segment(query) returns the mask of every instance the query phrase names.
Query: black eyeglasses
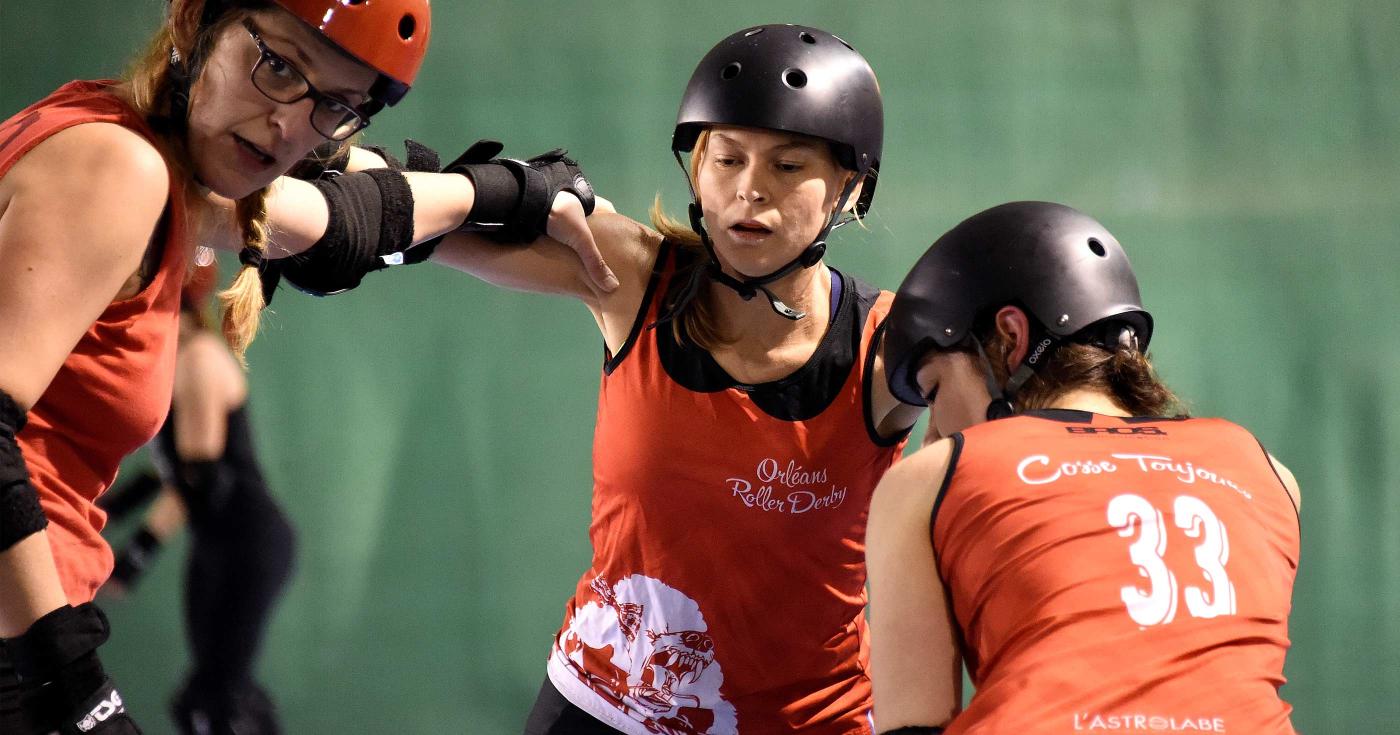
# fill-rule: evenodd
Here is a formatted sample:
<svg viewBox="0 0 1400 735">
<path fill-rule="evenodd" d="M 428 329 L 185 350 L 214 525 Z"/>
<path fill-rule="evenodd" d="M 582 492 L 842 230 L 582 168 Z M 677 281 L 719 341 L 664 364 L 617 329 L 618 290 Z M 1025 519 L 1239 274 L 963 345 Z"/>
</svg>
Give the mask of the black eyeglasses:
<svg viewBox="0 0 1400 735">
<path fill-rule="evenodd" d="M 304 75 L 288 61 L 268 48 L 250 21 L 244 20 L 243 25 L 256 44 L 260 55 L 251 72 L 251 80 L 256 88 L 269 99 L 287 105 L 308 97 L 315 101 L 309 119 L 315 131 L 332 140 L 344 140 L 369 125 L 369 118 L 346 101 L 324 94 L 311 85 Z"/>
</svg>

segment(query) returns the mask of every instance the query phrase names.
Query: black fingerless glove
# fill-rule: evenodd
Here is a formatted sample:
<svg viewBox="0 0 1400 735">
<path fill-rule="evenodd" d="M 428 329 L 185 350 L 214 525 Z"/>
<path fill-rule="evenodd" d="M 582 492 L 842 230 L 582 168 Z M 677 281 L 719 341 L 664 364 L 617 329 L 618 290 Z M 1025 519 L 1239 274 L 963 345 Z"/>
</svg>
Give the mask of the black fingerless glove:
<svg viewBox="0 0 1400 735">
<path fill-rule="evenodd" d="M 473 207 L 461 229 L 489 233 L 494 240 L 507 243 L 528 243 L 545 233 L 554 198 L 561 192 L 570 192 L 580 199 L 586 216 L 592 213 L 595 203 L 593 188 L 576 162 L 567 157 L 565 149 L 556 149 L 523 161 L 506 158 L 494 158 L 504 148 L 500 142 L 482 139 L 442 170 L 447 173 L 460 173 L 472 181 L 476 191 Z"/>
<path fill-rule="evenodd" d="M 45 695 L 35 700 L 48 711 L 35 714 L 62 735 L 139 735 L 140 730 L 127 714 L 121 695 L 105 672 L 95 651 L 109 637 L 109 625 L 101 611 L 90 602 L 76 607 L 65 605 L 41 617 L 23 635 L 3 641 L 21 687 L 42 689 Z"/>
<path fill-rule="evenodd" d="M 111 578 L 127 589 L 134 589 L 143 576 L 150 563 L 160 550 L 162 543 L 147 527 L 142 526 L 132 537 L 117 555 Z"/>
</svg>

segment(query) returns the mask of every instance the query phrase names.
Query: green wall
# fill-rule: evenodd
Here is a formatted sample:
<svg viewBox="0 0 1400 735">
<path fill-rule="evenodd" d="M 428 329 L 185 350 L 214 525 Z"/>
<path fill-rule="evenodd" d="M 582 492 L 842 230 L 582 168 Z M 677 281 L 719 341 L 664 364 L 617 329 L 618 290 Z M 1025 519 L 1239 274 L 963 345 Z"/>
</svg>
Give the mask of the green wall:
<svg viewBox="0 0 1400 735">
<path fill-rule="evenodd" d="M 889 288 L 935 237 L 968 214 L 1006 200 L 1034 198 L 1064 201 L 1098 216 L 1128 248 L 1159 326 L 1153 346 L 1162 372 L 1200 414 L 1226 415 L 1248 426 L 1298 475 L 1305 497 L 1303 558 L 1295 593 L 1287 687 L 1299 729 L 1314 733 L 1381 733 L 1400 719 L 1400 172 L 1400 3 L 1353 0 L 1192 2 L 710 2 L 606 1 L 489 3 L 437 0 L 432 51 L 414 93 L 367 131 L 370 142 L 391 143 L 408 134 L 453 153 L 479 137 L 502 137 L 516 155 L 567 145 L 620 210 L 640 217 L 658 192 L 680 213 L 685 189 L 667 146 L 679 94 L 698 57 L 725 34 L 756 22 L 799 22 L 833 30 L 865 53 L 881 77 L 888 120 L 883 174 L 869 230 L 843 229 L 829 259 Z M 432 266 L 375 276 L 357 293 L 326 301 L 282 291 L 251 354 L 254 419 L 272 485 L 300 528 L 300 570 L 272 626 L 262 667 L 293 732 L 517 732 L 543 675 L 545 654 L 573 583 L 587 565 L 590 440 L 601 346 L 586 310 L 562 300 L 504 292 Z M 159 18 L 161 0 L 0 1 L 0 113 L 10 114 L 69 78 L 114 75 Z M 163 706 L 185 663 L 177 600 L 183 544 L 176 545 L 135 598 L 108 606 L 117 633 L 104 654 L 149 733 L 167 732 Z"/>
</svg>

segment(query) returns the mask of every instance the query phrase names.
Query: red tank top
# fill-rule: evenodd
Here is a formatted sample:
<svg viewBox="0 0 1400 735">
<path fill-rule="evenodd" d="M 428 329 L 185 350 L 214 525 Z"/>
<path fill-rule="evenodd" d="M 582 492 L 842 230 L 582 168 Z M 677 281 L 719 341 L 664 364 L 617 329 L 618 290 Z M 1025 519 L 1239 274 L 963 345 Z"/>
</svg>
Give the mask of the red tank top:
<svg viewBox="0 0 1400 735">
<path fill-rule="evenodd" d="M 1074 411 L 1045 411 L 976 426 L 962 434 L 949 481 L 934 508 L 933 545 L 959 627 L 976 695 L 947 733 L 1292 733 L 1289 705 L 1280 699 L 1292 586 L 1300 553 L 1297 510 L 1257 440 L 1247 431 L 1222 419 L 1121 419 Z"/>
<path fill-rule="evenodd" d="M 113 567 L 111 550 L 99 534 L 107 517 L 93 502 L 113 482 L 121 459 L 151 438 L 160 426 L 170 406 L 178 325 L 178 307 L 188 245 L 183 194 L 173 180 L 165 216 L 163 251 L 160 266 L 152 281 L 135 297 L 112 303 L 82 337 L 28 415 L 28 424 L 17 438 L 48 519 L 47 533 L 65 593 L 72 605 L 90 601 Z M 107 90 L 112 82 L 73 81 L 0 124 L 0 177 L 30 149 L 55 133 L 75 125 L 94 122 L 116 123 L 152 140 L 153 134 L 138 114 Z"/>
<path fill-rule="evenodd" d="M 549 678 L 568 700 L 619 731 L 641 735 L 656 733 L 869 733 L 870 686 L 867 674 L 864 543 L 869 498 L 879 479 L 901 453 L 904 436 L 882 442 L 871 427 L 868 396 L 873 342 L 893 296 L 847 278 L 828 331 L 808 364 L 786 379 L 761 386 L 739 386 L 699 347 L 675 342 L 669 325 L 646 330 L 657 317 L 661 290 L 677 271 L 671 246 L 665 245 L 627 345 L 604 364 L 593 454 L 592 562 L 569 604 L 549 662 Z"/>
</svg>

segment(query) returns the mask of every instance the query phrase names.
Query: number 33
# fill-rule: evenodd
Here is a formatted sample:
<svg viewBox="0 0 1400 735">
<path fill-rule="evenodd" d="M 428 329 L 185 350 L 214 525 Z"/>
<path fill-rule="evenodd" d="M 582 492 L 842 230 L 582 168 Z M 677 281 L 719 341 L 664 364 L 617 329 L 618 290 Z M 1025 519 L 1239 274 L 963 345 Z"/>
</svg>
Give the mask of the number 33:
<svg viewBox="0 0 1400 735">
<path fill-rule="evenodd" d="M 1124 494 L 1113 498 L 1107 506 L 1107 521 L 1125 539 L 1140 531 L 1140 535 L 1129 547 L 1130 559 L 1150 584 L 1146 592 L 1133 584 L 1122 587 L 1119 594 L 1132 620 L 1144 627 L 1167 623 L 1174 619 L 1178 604 L 1176 575 L 1165 564 L 1166 526 L 1162 512 L 1140 495 Z M 1229 555 L 1228 537 L 1225 526 L 1207 504 L 1198 498 L 1183 495 L 1175 499 L 1173 510 L 1175 525 L 1189 537 L 1202 539 L 1195 549 L 1195 560 L 1205 578 L 1212 586 L 1209 596 L 1202 588 L 1189 586 L 1183 591 L 1189 614 L 1197 619 L 1236 614 L 1235 589 L 1225 570 Z"/>
</svg>

